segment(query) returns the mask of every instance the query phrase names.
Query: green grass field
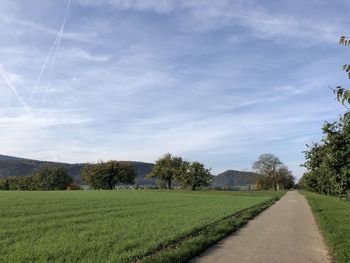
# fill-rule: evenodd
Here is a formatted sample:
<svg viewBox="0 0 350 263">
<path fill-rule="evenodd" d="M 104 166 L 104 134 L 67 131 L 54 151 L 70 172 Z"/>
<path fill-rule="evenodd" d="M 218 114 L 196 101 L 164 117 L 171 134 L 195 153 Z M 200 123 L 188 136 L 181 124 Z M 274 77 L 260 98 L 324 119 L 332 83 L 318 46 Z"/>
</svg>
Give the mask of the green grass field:
<svg viewBox="0 0 350 263">
<path fill-rule="evenodd" d="M 254 193 L 234 192 L 217 192 L 209 191 L 197 192 L 175 191 L 66 191 L 48 192 L 15 192 L 1 191 L 0 196 L 0 262 L 131 262 L 138 258 L 142 258 L 169 241 L 177 240 L 188 234 L 216 221 L 220 220 L 241 210 L 271 199 L 277 193 L 271 192 L 258 192 Z"/>
<path fill-rule="evenodd" d="M 333 253 L 336 258 L 336 262 L 343 263 L 350 263 L 350 203 L 335 197 L 321 195 L 314 193 L 302 191 L 300 192 L 305 195 L 311 207 L 320 226 L 324 236 L 329 246 Z"/>
</svg>

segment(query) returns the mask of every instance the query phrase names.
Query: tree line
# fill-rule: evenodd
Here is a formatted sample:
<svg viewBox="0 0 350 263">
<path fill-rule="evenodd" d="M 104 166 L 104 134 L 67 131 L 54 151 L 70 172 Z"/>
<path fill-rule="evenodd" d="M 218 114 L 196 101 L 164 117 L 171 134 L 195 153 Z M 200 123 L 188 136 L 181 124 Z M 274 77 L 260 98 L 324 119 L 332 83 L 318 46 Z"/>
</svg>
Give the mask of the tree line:
<svg viewBox="0 0 350 263">
<path fill-rule="evenodd" d="M 327 122 L 323 125 L 323 137 L 320 142 L 308 146 L 308 150 L 305 153 L 305 161 L 304 165 L 307 169 L 307 171 L 300 180 L 300 186 L 304 189 L 322 194 L 338 196 L 344 196 L 350 189 L 350 119 L 344 115 L 337 121 L 331 123 Z"/>
<path fill-rule="evenodd" d="M 191 162 L 184 160 L 180 157 L 167 154 L 157 160 L 150 174 L 147 175 L 148 178 L 157 178 L 160 182 L 159 187 L 165 186 L 171 190 L 173 182 L 184 188 L 189 188 L 194 190 L 199 187 L 211 185 L 213 178 L 210 172 L 203 164 L 195 161 Z M 0 190 L 55 190 L 78 189 L 79 187 L 72 184 L 74 180 L 68 174 L 65 168 L 52 165 L 45 165 L 37 170 L 30 176 L 10 176 L 0 180 Z M 88 184 L 93 189 L 113 189 L 118 185 L 134 185 L 137 174 L 135 167 L 131 162 L 119 161 L 98 161 L 100 162 L 85 164 L 81 172 L 81 176 L 84 182 Z"/>
<path fill-rule="evenodd" d="M 253 169 L 257 171 L 261 176 L 257 179 L 256 184 L 256 190 L 265 190 L 273 188 L 275 191 L 280 190 L 285 190 L 293 188 L 295 183 L 295 179 L 291 171 L 278 157 L 272 154 L 261 154 L 257 161 L 255 161 L 253 165 Z"/>
<path fill-rule="evenodd" d="M 157 160 L 147 178 L 157 178 L 157 188 L 163 188 L 172 189 L 174 185 L 186 189 L 195 190 L 202 187 L 211 187 L 214 178 L 211 173 L 211 169 L 197 161 L 188 161 L 179 156 L 175 156 L 169 153 L 167 153 Z M 79 189 L 79 186 L 74 185 L 72 177 L 69 176 L 65 168 L 52 165 L 47 165 L 38 169 L 30 176 L 13 176 L 0 179 L 0 190 L 52 190 Z M 100 162 L 85 164 L 81 171 L 81 176 L 84 182 L 89 185 L 92 189 L 102 189 L 109 190 L 114 189 L 119 185 L 134 185 L 137 173 L 133 163 L 122 161 L 98 161 Z M 271 154 L 262 154 L 254 164 L 253 169 L 257 170 L 261 175 L 257 181 L 257 190 L 263 190 L 272 188 L 276 190 L 285 189 L 290 189 L 294 184 L 294 178 L 288 168 L 275 156 Z"/>
<path fill-rule="evenodd" d="M 1 179 L 0 180 L 0 190 L 41 190 L 45 191 L 52 190 L 65 190 L 69 186 L 73 187 L 73 179 L 68 174 L 66 170 L 62 167 L 49 165 L 38 168 L 31 176 L 11 176 Z"/>
<path fill-rule="evenodd" d="M 338 86 L 333 90 L 336 95 L 338 101 L 347 108 L 348 111 L 339 118 L 339 120 L 332 122 L 325 122 L 322 128 L 323 136 L 320 142 L 307 145 L 308 149 L 304 152 L 306 162 L 302 165 L 307 168 L 307 172 L 304 174 L 299 183 L 301 188 L 307 190 L 327 195 L 339 196 L 340 197 L 347 195 L 350 201 L 350 113 L 349 109 L 350 101 L 350 90 L 346 89 L 341 86 Z M 344 36 L 340 36 L 339 45 L 350 46 L 350 39 Z M 350 64 L 344 64 L 343 67 L 347 74 L 350 79 Z"/>
</svg>

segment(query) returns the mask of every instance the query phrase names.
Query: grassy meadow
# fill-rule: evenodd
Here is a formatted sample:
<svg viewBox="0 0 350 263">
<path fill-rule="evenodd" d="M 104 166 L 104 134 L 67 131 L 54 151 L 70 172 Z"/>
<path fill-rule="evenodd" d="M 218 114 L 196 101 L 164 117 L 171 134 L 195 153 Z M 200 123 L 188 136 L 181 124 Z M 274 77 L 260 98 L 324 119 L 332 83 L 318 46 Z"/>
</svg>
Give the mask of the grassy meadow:
<svg viewBox="0 0 350 263">
<path fill-rule="evenodd" d="M 336 262 L 342 263 L 346 263 L 350 262 L 350 203 L 342 199 L 335 197 L 323 195 L 318 194 L 304 191 L 300 192 L 305 195 L 310 205 L 319 224 L 323 234 L 332 252 L 336 259 Z"/>
<path fill-rule="evenodd" d="M 195 192 L 179 191 L 65 191 L 31 192 L 0 191 L 0 262 L 132 262 L 151 255 L 164 245 L 183 238 L 210 225 L 220 224 L 220 220 L 247 208 L 268 202 L 277 195 L 273 192 L 226 192 L 204 191 Z M 214 230 L 222 235 L 226 233 L 221 230 Z"/>
</svg>

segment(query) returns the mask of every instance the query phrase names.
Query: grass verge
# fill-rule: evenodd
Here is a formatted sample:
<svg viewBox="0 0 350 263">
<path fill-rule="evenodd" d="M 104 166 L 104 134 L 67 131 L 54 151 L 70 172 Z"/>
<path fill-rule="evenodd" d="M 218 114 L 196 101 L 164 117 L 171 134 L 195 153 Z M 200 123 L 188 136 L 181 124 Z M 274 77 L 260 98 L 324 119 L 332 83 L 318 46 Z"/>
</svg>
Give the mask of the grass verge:
<svg viewBox="0 0 350 263">
<path fill-rule="evenodd" d="M 321 195 L 314 193 L 304 191 L 300 191 L 307 199 L 312 209 L 326 241 L 331 250 L 331 252 L 336 259 L 336 262 L 341 263 L 350 263 L 350 202 L 340 199 L 336 197 Z"/>
<path fill-rule="evenodd" d="M 136 260 L 135 262 L 150 263 L 176 262 L 177 263 L 186 262 L 198 255 L 206 249 L 235 231 L 258 214 L 276 202 L 284 193 L 283 193 L 259 204 L 243 210 L 225 218 L 188 234 L 176 240 L 164 244 L 153 251 L 141 259 Z"/>
</svg>

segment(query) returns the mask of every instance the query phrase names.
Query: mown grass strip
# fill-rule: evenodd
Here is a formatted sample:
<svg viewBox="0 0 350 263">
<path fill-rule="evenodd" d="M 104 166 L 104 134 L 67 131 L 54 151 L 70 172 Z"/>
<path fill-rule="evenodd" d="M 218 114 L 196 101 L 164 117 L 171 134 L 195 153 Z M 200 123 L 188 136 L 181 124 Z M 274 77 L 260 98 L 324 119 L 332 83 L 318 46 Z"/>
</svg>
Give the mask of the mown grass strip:
<svg viewBox="0 0 350 263">
<path fill-rule="evenodd" d="M 179 239 L 168 242 L 150 252 L 142 258 L 136 260 L 133 262 L 152 263 L 174 262 L 179 263 L 186 262 L 199 254 L 209 247 L 235 231 L 254 217 L 277 201 L 285 193 L 258 204 L 238 212 L 223 219 L 203 227 L 185 235 Z"/>
<path fill-rule="evenodd" d="M 310 206 L 320 227 L 326 241 L 331 250 L 331 252 L 336 259 L 336 262 L 341 263 L 350 263 L 350 202 L 345 201 L 344 199 L 340 199 L 336 197 L 322 195 L 304 191 L 300 191 L 307 199 Z"/>
</svg>

